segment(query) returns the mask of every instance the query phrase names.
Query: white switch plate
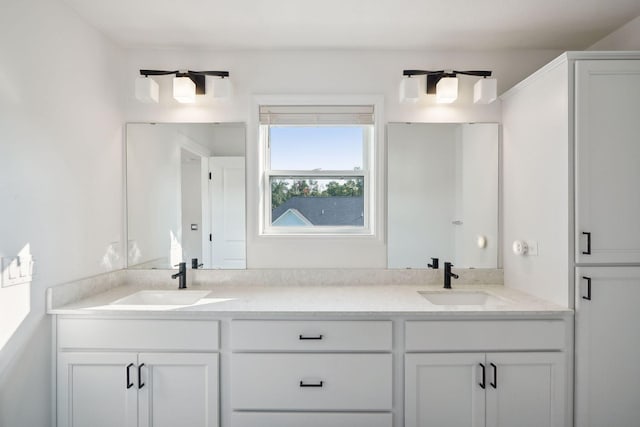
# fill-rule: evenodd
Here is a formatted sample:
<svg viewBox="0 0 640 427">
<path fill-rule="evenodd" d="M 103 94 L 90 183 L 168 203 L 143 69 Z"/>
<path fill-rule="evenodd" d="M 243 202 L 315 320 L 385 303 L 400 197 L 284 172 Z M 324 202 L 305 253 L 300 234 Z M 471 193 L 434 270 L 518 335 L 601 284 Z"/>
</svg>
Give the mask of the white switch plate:
<svg viewBox="0 0 640 427">
<path fill-rule="evenodd" d="M 538 256 L 538 242 L 536 241 L 526 241 L 527 247 L 528 247 L 526 255 L 531 256 Z"/>
<path fill-rule="evenodd" d="M 2 275 L 1 287 L 7 287 L 27 283 L 32 281 L 33 261 L 31 255 L 26 257 L 5 257 L 1 258 L 0 268 L 2 269 Z"/>
</svg>

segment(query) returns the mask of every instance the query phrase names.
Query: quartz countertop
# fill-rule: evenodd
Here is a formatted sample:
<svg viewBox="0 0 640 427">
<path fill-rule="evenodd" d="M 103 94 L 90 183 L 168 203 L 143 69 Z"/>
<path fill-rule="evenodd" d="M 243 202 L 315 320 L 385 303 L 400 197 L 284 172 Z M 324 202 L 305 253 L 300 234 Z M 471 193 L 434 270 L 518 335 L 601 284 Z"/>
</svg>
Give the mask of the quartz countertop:
<svg viewBox="0 0 640 427">
<path fill-rule="evenodd" d="M 310 285 L 300 286 L 228 284 L 199 284 L 191 286 L 187 291 L 206 291 L 197 302 L 187 305 L 174 305 L 146 304 L 136 305 L 118 303 L 121 299 L 144 290 L 168 290 L 179 292 L 174 284 L 141 284 L 112 285 L 109 289 L 69 302 L 56 303 L 51 293 L 48 293 L 48 314 L 143 317 L 150 315 L 172 317 L 208 317 L 222 315 L 238 316 L 267 314 L 274 315 L 430 315 L 438 316 L 445 315 L 559 315 L 573 311 L 566 308 L 501 285 L 489 285 L 469 284 L 454 286 L 453 291 L 482 291 L 495 297 L 495 303 L 486 305 L 434 305 L 418 292 L 445 292 L 441 285 L 404 285 L 400 284 L 384 285 Z"/>
</svg>

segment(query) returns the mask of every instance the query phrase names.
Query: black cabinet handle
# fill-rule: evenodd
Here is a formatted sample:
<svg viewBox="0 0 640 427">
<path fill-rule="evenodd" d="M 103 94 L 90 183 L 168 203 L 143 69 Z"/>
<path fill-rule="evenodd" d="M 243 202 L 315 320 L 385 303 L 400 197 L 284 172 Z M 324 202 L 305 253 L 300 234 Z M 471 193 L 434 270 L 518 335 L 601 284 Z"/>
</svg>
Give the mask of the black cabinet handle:
<svg viewBox="0 0 640 427">
<path fill-rule="evenodd" d="M 307 336 L 300 334 L 299 336 L 299 340 L 322 340 L 324 335 L 320 334 L 316 336 Z"/>
<path fill-rule="evenodd" d="M 591 300 L 591 281 L 592 279 L 590 277 L 582 276 L 582 280 L 583 279 L 587 281 L 587 295 L 582 297 L 585 300 Z"/>
<path fill-rule="evenodd" d="M 323 387 L 323 381 L 320 381 L 316 383 L 305 383 L 305 382 L 301 380 L 299 384 L 301 388 L 302 387 Z"/>
<path fill-rule="evenodd" d="M 493 369 L 493 382 L 490 383 L 490 384 L 495 390 L 497 387 L 497 367 L 494 363 L 490 363 L 490 364 Z"/>
<path fill-rule="evenodd" d="M 591 232 L 582 232 L 582 234 L 587 236 L 587 247 L 586 251 L 583 251 L 582 254 L 585 254 L 590 255 L 591 253 Z"/>
<path fill-rule="evenodd" d="M 487 388 L 486 387 L 486 374 L 485 365 L 481 363 L 479 363 L 479 365 L 482 369 L 482 382 L 477 384 L 483 389 Z"/>
<path fill-rule="evenodd" d="M 134 383 L 130 381 L 130 368 L 134 366 L 133 362 L 126 366 L 126 388 L 129 389 L 134 386 Z"/>
<path fill-rule="evenodd" d="M 138 366 L 138 389 L 140 389 L 144 387 L 146 383 L 142 382 L 142 367 L 146 365 L 143 363 Z"/>
</svg>

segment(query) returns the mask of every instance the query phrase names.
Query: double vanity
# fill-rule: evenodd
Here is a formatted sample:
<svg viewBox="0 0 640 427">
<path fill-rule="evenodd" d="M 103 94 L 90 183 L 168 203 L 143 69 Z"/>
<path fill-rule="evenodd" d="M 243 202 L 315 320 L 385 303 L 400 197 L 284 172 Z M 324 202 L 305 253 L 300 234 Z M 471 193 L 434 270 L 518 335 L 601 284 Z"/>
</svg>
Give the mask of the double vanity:
<svg viewBox="0 0 640 427">
<path fill-rule="evenodd" d="M 570 358 L 573 328 L 572 311 L 502 286 L 500 270 L 460 270 L 451 290 L 443 289 L 440 270 L 324 270 L 325 283 L 314 282 L 317 271 L 293 270 L 191 271 L 187 290 L 180 290 L 163 270 L 124 270 L 48 290 L 48 309 L 55 318 L 55 340 L 58 426 L 94 425 L 159 426 L 311 426 L 364 427 L 472 425 L 571 426 Z"/>
</svg>

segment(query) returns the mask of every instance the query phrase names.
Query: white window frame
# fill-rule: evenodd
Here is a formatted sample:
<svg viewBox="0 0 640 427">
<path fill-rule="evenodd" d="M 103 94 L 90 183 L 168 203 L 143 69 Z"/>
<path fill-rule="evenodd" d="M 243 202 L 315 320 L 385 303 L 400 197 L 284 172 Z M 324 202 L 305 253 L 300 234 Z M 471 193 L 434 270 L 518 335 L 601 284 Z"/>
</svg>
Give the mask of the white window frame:
<svg viewBox="0 0 640 427">
<path fill-rule="evenodd" d="M 259 154 L 259 167 L 258 176 L 260 183 L 260 190 L 258 232 L 258 236 L 307 236 L 311 237 L 332 236 L 351 238 L 381 238 L 383 231 L 379 229 L 382 213 L 380 192 L 384 182 L 381 176 L 382 134 L 382 112 L 383 98 L 379 96 L 329 96 L 307 97 L 304 100 L 294 96 L 284 96 L 280 97 L 268 97 L 264 100 L 256 99 L 254 106 L 258 110 L 261 105 L 322 105 L 326 106 L 355 105 L 374 105 L 374 125 L 366 125 L 352 124 L 356 126 L 362 126 L 364 130 L 363 159 L 363 171 L 298 171 L 292 170 L 282 171 L 270 170 L 268 125 L 261 125 L 256 119 Z M 362 177 L 364 181 L 364 227 L 336 226 L 289 227 L 272 225 L 271 210 L 271 191 L 270 178 L 275 176 L 290 177 L 324 178 L 333 176 L 338 177 Z"/>
</svg>

